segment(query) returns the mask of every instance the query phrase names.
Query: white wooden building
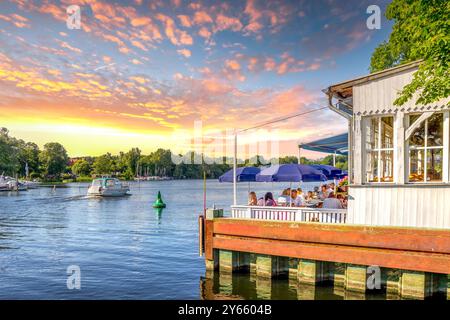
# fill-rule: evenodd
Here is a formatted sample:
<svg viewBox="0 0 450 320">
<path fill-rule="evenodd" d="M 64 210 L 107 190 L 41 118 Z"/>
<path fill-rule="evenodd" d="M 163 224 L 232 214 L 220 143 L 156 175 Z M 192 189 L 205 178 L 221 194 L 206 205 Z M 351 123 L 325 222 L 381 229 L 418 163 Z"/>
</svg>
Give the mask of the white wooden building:
<svg viewBox="0 0 450 320">
<path fill-rule="evenodd" d="M 420 62 L 414 62 L 330 86 L 324 92 L 328 95 L 330 108 L 348 119 L 349 123 L 349 177 L 350 181 L 347 223 L 370 225 L 401 226 L 429 228 L 450 228 L 450 98 L 429 105 L 416 105 L 416 97 L 401 106 L 395 106 L 393 103 L 401 89 L 412 80 L 413 75 Z"/>
</svg>

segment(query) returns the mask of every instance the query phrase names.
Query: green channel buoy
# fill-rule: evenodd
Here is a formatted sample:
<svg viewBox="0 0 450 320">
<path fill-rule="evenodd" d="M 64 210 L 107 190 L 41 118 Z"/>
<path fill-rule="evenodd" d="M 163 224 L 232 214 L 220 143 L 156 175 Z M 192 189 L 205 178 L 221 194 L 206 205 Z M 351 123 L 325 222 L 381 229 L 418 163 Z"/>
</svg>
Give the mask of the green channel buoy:
<svg viewBox="0 0 450 320">
<path fill-rule="evenodd" d="M 156 200 L 153 204 L 153 208 L 165 208 L 166 206 L 167 205 L 163 202 L 160 191 L 158 191 L 157 199 Z"/>
</svg>

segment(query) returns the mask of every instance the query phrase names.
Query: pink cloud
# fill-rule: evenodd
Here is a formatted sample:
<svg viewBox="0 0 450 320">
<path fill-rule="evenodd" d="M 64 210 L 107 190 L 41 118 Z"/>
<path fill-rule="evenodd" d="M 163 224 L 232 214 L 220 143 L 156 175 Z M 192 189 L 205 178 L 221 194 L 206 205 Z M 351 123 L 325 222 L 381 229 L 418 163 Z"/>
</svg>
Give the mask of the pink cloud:
<svg viewBox="0 0 450 320">
<path fill-rule="evenodd" d="M 215 20 L 216 26 L 215 30 L 220 31 L 226 30 L 228 29 L 234 31 L 240 31 L 243 27 L 243 26 L 241 22 L 238 18 L 230 17 L 226 16 L 222 14 L 219 14 Z"/>
<path fill-rule="evenodd" d="M 156 18 L 165 24 L 165 33 L 169 40 L 175 45 L 192 45 L 193 43 L 193 39 L 186 31 L 177 29 L 176 25 L 173 19 L 163 14 L 157 14 Z"/>
<path fill-rule="evenodd" d="M 179 15 L 177 16 L 180 21 L 180 24 L 184 27 L 191 27 L 192 25 L 192 24 L 190 20 L 189 16 L 185 15 Z"/>
<path fill-rule="evenodd" d="M 201 37 L 208 39 L 213 34 L 205 27 L 201 27 L 198 33 Z"/>
<path fill-rule="evenodd" d="M 212 23 L 213 21 L 213 20 L 209 14 L 207 12 L 203 11 L 196 11 L 193 18 L 193 22 L 196 24 L 201 24 Z"/>
<path fill-rule="evenodd" d="M 180 49 L 176 51 L 181 55 L 182 55 L 187 58 L 191 56 L 191 51 L 187 49 Z"/>
</svg>

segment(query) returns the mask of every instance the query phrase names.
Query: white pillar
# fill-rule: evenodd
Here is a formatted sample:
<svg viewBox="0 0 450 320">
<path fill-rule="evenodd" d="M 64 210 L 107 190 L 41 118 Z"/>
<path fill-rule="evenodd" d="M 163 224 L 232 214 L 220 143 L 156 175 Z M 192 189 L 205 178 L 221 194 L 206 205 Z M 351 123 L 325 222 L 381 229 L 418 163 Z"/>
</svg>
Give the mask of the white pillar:
<svg viewBox="0 0 450 320">
<path fill-rule="evenodd" d="M 443 151 L 443 182 L 448 183 L 450 180 L 450 170 L 449 166 L 450 148 L 449 143 L 450 145 L 450 112 L 446 111 L 445 113 L 444 111 L 444 125 L 443 132 L 444 136 L 443 143 L 444 144 Z"/>
<path fill-rule="evenodd" d="M 237 205 L 237 176 L 236 178 L 237 170 L 237 133 L 235 130 L 234 141 L 234 149 L 233 168 L 233 205 Z"/>
<path fill-rule="evenodd" d="M 405 184 L 405 177 L 406 173 L 405 166 L 405 123 L 404 121 L 405 113 L 400 111 L 395 115 L 394 134 L 394 141 L 393 139 L 394 147 L 394 182 L 398 184 Z"/>
<path fill-rule="evenodd" d="M 347 159 L 348 157 L 348 180 L 349 184 L 353 184 L 353 161 L 354 153 L 352 152 L 354 147 L 353 144 L 353 128 L 352 121 L 351 119 L 348 123 L 348 146 L 347 150 L 348 154 Z"/>
<path fill-rule="evenodd" d="M 354 184 L 361 185 L 364 181 L 363 177 L 364 173 L 364 166 L 365 160 L 364 162 L 365 153 L 363 145 L 364 142 L 363 137 L 364 132 L 365 134 L 364 126 L 365 122 L 360 115 L 356 115 L 354 118 L 354 151 L 353 155 L 354 173 L 353 171 L 354 179 Z"/>
<path fill-rule="evenodd" d="M 334 152 L 333 157 L 333 165 L 335 168 L 336 164 L 336 152 Z"/>
<path fill-rule="evenodd" d="M 298 151 L 298 164 L 301 164 L 301 148 L 299 144 Z"/>
</svg>

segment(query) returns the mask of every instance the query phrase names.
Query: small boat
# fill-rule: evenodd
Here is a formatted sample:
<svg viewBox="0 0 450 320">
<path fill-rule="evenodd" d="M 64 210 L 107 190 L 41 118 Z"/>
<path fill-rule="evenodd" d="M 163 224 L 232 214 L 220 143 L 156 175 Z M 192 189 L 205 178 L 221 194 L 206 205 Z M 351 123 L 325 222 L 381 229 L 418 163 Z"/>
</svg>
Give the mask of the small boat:
<svg viewBox="0 0 450 320">
<path fill-rule="evenodd" d="M 119 179 L 115 178 L 98 178 L 93 180 L 91 185 L 88 190 L 88 195 L 92 196 L 115 197 L 123 196 L 128 195 L 130 190 L 128 185 L 122 183 Z"/>
<path fill-rule="evenodd" d="M 12 179 L 7 182 L 10 191 L 26 191 L 28 190 L 27 186 L 20 182 L 14 179 Z"/>
<path fill-rule="evenodd" d="M 21 183 L 29 189 L 34 189 L 38 188 L 41 184 L 40 182 L 36 181 L 32 181 L 24 180 L 26 181 L 21 181 Z"/>
<path fill-rule="evenodd" d="M 25 191 L 28 189 L 27 186 L 13 178 L 1 175 L 0 178 L 0 191 Z"/>
</svg>

